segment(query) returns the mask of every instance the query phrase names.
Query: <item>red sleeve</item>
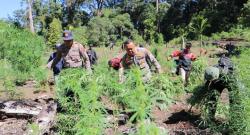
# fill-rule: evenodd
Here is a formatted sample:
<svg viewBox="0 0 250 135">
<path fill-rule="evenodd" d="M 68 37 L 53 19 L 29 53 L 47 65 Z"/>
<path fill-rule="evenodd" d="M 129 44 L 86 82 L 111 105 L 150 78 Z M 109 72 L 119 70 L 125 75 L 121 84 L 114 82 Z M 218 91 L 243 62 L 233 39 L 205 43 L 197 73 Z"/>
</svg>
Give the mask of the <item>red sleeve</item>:
<svg viewBox="0 0 250 135">
<path fill-rule="evenodd" d="M 192 61 L 196 60 L 196 56 L 192 53 L 191 54 L 191 59 Z"/>
<path fill-rule="evenodd" d="M 177 50 L 175 51 L 170 55 L 173 57 L 175 57 L 180 56 L 181 52 L 182 51 Z"/>
</svg>

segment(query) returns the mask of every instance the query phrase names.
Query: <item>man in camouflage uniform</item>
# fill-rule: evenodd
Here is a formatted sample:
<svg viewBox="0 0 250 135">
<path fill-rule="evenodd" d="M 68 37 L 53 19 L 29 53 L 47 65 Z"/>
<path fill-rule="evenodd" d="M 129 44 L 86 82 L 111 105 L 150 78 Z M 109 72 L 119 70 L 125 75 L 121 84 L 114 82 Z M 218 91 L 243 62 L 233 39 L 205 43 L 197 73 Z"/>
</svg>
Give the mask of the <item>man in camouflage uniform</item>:
<svg viewBox="0 0 250 135">
<path fill-rule="evenodd" d="M 85 48 L 80 43 L 76 42 L 73 41 L 73 36 L 71 31 L 65 30 L 63 33 L 63 37 L 64 43 L 59 46 L 61 47 L 58 48 L 56 57 L 53 62 L 51 66 L 51 68 L 55 67 L 55 65 L 59 62 L 62 57 L 63 60 L 63 68 L 81 68 L 85 67 L 89 72 L 91 72 L 91 68 L 89 59 Z"/>
<path fill-rule="evenodd" d="M 235 111 L 235 108 L 232 106 L 238 106 L 239 99 L 240 99 L 238 82 L 236 77 L 234 73 L 234 66 L 232 62 L 229 57 L 222 56 L 219 60 L 217 65 L 210 67 L 206 68 L 204 77 L 205 77 L 206 82 L 205 83 L 205 90 L 210 93 L 208 107 L 208 112 L 209 117 L 213 120 L 215 120 L 215 115 L 217 107 L 218 97 L 223 91 L 225 89 L 227 89 L 229 93 L 230 111 Z M 206 95 L 205 93 L 204 91 L 204 95 Z"/>
<path fill-rule="evenodd" d="M 137 48 L 133 42 L 134 41 L 128 40 L 123 44 L 126 51 L 126 53 L 122 58 L 120 65 L 119 72 L 119 80 L 120 82 L 124 82 L 125 77 L 124 76 L 124 70 L 130 69 L 133 66 L 138 66 L 142 72 L 143 74 L 143 81 L 146 82 L 150 80 L 151 76 L 151 72 L 148 64 L 146 60 L 146 57 L 148 57 L 154 66 L 155 66 L 158 73 L 161 73 L 161 67 L 157 60 L 156 59 L 151 53 L 151 52 L 144 48 L 138 47 Z"/>
</svg>

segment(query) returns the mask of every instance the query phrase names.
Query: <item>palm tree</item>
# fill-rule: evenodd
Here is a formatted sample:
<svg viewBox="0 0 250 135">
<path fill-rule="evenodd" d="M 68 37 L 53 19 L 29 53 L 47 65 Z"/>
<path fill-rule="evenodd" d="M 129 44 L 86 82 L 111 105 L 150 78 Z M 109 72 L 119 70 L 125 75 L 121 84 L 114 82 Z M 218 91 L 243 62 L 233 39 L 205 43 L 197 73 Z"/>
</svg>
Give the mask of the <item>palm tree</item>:
<svg viewBox="0 0 250 135">
<path fill-rule="evenodd" d="M 203 17 L 204 16 L 199 15 L 197 16 L 196 16 L 193 18 L 192 19 L 189 25 L 191 33 L 192 32 L 194 32 L 198 37 L 199 35 L 200 43 L 200 49 L 203 45 L 203 34 L 204 30 L 208 27 L 208 19 Z"/>
</svg>

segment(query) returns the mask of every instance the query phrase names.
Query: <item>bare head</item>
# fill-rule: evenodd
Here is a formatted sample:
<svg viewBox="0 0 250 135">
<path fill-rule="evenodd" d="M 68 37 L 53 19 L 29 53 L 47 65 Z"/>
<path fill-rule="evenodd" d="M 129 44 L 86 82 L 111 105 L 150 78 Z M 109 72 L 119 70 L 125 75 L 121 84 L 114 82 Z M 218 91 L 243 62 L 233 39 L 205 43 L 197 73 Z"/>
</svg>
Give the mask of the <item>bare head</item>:
<svg viewBox="0 0 250 135">
<path fill-rule="evenodd" d="M 123 43 L 123 44 L 126 51 L 129 56 L 134 56 L 136 52 L 136 48 L 135 50 L 136 47 L 133 41 L 132 40 L 128 40 Z"/>
<path fill-rule="evenodd" d="M 189 49 L 192 47 L 192 44 L 189 42 L 187 42 L 186 45 L 187 46 L 184 48 Z"/>
<path fill-rule="evenodd" d="M 92 45 L 89 45 L 89 50 L 92 50 Z"/>
<path fill-rule="evenodd" d="M 187 42 L 185 48 L 184 52 L 187 53 L 189 53 L 192 46 L 193 45 L 189 42 Z"/>
</svg>

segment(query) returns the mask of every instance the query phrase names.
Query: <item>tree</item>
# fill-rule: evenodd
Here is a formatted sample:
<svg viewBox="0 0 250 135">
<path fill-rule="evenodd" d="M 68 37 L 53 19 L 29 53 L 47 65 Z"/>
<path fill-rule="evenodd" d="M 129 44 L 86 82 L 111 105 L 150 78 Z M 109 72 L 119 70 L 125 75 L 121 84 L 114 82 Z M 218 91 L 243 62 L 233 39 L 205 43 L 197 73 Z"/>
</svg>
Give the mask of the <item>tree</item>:
<svg viewBox="0 0 250 135">
<path fill-rule="evenodd" d="M 84 26 L 82 27 L 74 28 L 72 31 L 74 36 L 74 40 L 75 40 L 83 45 L 87 45 L 88 43 L 88 32 L 90 31 L 88 31 L 86 26 Z"/>
<path fill-rule="evenodd" d="M 138 18 L 138 24 L 141 26 L 139 27 L 142 32 L 142 34 L 145 40 L 151 42 L 149 43 L 153 43 L 155 39 L 155 37 L 157 30 L 157 19 L 155 7 L 151 4 L 148 4 L 144 5 L 140 7 L 142 10 Z"/>
<path fill-rule="evenodd" d="M 35 31 L 33 22 L 32 9 L 32 0 L 27 0 L 28 10 L 28 12 L 29 16 L 28 14 L 29 20 L 29 27 L 31 32 L 34 33 L 35 33 Z"/>
<path fill-rule="evenodd" d="M 76 26 L 79 24 L 75 24 L 74 21 L 74 20 L 78 18 L 75 16 L 80 13 L 82 10 L 81 8 L 86 0 L 62 0 L 62 4 L 64 8 L 63 10 L 64 18 L 64 26 L 71 25 Z"/>
<path fill-rule="evenodd" d="M 89 22 L 87 26 L 88 30 L 88 43 L 93 44 L 96 46 L 105 46 L 109 44 L 109 40 L 111 35 L 113 35 L 114 31 L 114 28 L 112 24 L 108 18 L 107 17 L 103 17 L 95 16 L 97 17 L 93 17 Z"/>
<path fill-rule="evenodd" d="M 60 20 L 59 20 L 55 18 L 54 18 L 52 22 L 49 26 L 49 28 L 47 36 L 47 44 L 51 47 L 52 47 L 59 41 L 61 37 L 62 29 Z"/>
<path fill-rule="evenodd" d="M 8 16 L 8 20 L 9 22 L 14 24 L 16 27 L 20 28 L 24 28 L 27 23 L 27 19 L 25 15 L 24 17 L 25 11 L 26 10 L 21 9 L 17 9 L 19 10 L 15 10 L 13 13 L 13 16 Z"/>
<path fill-rule="evenodd" d="M 244 9 L 243 7 L 241 13 L 242 11 L 242 14 L 239 19 L 240 24 L 244 25 L 242 26 L 250 27 L 250 1 L 248 0 L 249 1 L 245 4 L 244 5 Z"/>
<path fill-rule="evenodd" d="M 185 44 L 185 40 L 187 39 L 185 39 L 188 34 L 188 27 L 184 26 L 177 26 L 179 27 L 175 29 L 175 32 L 179 34 L 178 35 L 181 37 L 182 41 L 182 44 L 180 48 L 183 49 L 184 49 Z"/>
<path fill-rule="evenodd" d="M 117 15 L 113 18 L 111 18 L 112 23 L 115 28 L 115 34 L 119 35 L 119 38 L 122 39 L 123 39 L 123 36 L 129 37 L 133 34 L 131 34 L 134 28 L 133 24 L 131 22 L 129 14 L 125 13 L 126 14 L 119 14 Z"/>
<path fill-rule="evenodd" d="M 209 26 L 207 22 L 209 20 L 206 18 L 203 17 L 205 16 L 198 15 L 196 16 L 194 16 L 191 21 L 189 25 L 191 33 L 192 32 L 194 32 L 198 37 L 199 35 L 200 43 L 200 47 L 202 47 L 203 43 L 203 33 L 206 27 L 207 28 Z"/>
</svg>

